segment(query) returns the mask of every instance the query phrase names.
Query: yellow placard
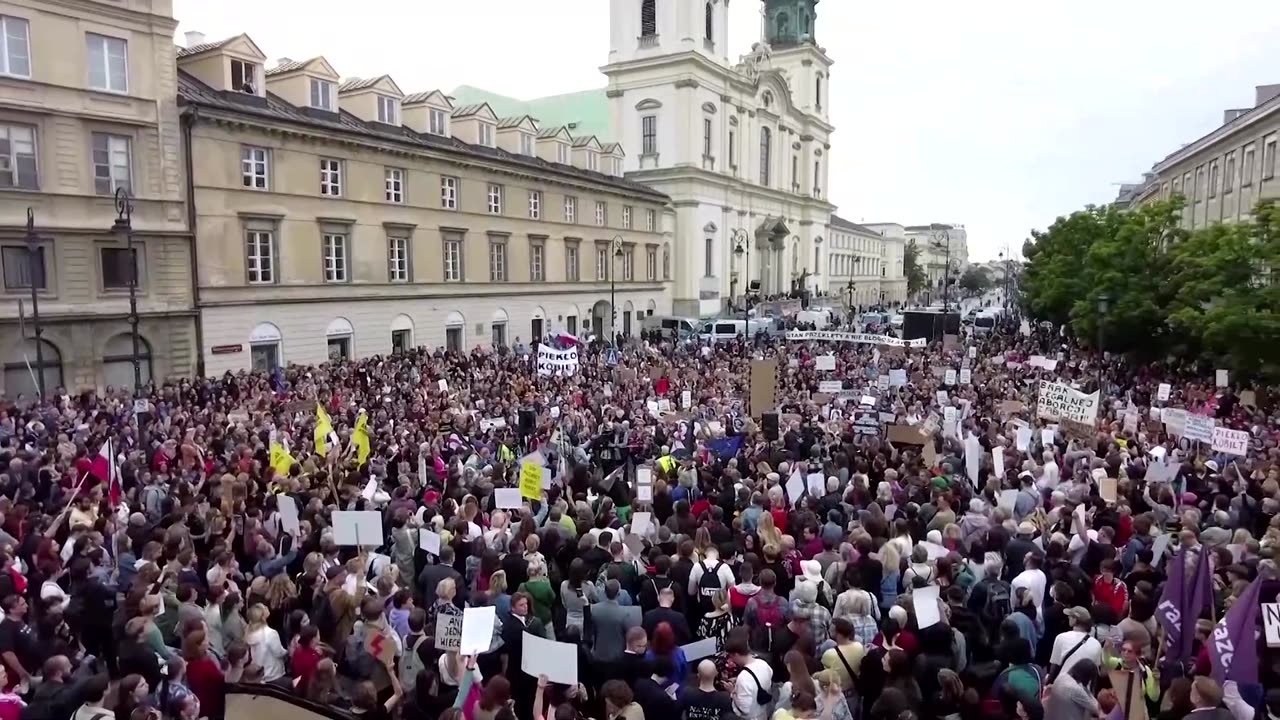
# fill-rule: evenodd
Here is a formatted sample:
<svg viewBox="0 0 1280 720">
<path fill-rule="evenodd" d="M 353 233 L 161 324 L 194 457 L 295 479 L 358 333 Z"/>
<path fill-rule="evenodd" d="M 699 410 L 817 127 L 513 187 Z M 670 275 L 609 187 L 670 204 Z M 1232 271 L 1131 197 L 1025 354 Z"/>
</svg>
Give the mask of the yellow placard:
<svg viewBox="0 0 1280 720">
<path fill-rule="evenodd" d="M 521 464 L 519 488 L 522 497 L 536 500 L 540 498 L 542 493 L 541 482 L 541 468 L 536 462 L 526 461 Z"/>
</svg>

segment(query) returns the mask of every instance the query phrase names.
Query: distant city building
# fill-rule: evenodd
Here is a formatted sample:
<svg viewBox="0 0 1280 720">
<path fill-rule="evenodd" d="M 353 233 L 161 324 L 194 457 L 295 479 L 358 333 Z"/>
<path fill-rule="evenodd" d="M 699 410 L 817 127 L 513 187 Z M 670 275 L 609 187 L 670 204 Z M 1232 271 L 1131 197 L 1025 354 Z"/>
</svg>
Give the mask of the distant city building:
<svg viewBox="0 0 1280 720">
<path fill-rule="evenodd" d="M 1280 198 L 1280 179 L 1278 175 L 1277 145 L 1280 140 L 1280 84 L 1256 86 L 1254 107 L 1225 110 L 1221 126 L 1204 136 L 1176 150 L 1154 165 L 1141 182 L 1122 184 L 1115 203 L 1122 207 L 1143 204 L 1181 194 L 1186 202 L 1181 224 L 1185 229 L 1192 229 L 1220 222 L 1231 222 L 1248 219 L 1260 199 Z"/>
<path fill-rule="evenodd" d="M 907 301 L 906 282 L 903 272 L 903 256 L 905 248 L 905 237 L 903 226 L 891 223 L 868 226 L 854 223 L 834 215 L 831 220 L 830 245 L 828 253 L 827 292 L 848 306 L 851 296 L 853 307 L 864 307 L 879 304 L 890 305 Z"/>
</svg>

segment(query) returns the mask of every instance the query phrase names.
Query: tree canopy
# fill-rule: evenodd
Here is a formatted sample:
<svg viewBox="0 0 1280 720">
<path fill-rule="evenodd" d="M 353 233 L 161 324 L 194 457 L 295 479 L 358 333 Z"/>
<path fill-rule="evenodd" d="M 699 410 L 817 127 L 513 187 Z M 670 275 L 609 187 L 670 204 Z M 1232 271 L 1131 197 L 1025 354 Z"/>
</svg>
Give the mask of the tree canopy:
<svg viewBox="0 0 1280 720">
<path fill-rule="evenodd" d="M 971 294 L 978 294 L 990 288 L 992 284 L 992 280 L 986 267 L 971 266 L 965 270 L 958 282 L 960 288 Z"/>
<path fill-rule="evenodd" d="M 920 261 L 921 257 L 920 249 L 914 240 L 910 240 L 907 245 L 904 252 L 903 261 L 904 275 L 907 281 L 907 289 L 908 295 L 913 295 L 923 289 L 927 283 L 927 277 Z"/>
<path fill-rule="evenodd" d="M 1068 325 L 1082 343 L 1152 358 L 1174 355 L 1202 360 L 1250 377 L 1280 378 L 1280 284 L 1272 269 L 1280 266 L 1280 207 L 1274 201 L 1259 203 L 1251 219 L 1233 224 L 1215 224 L 1188 232 L 1180 227 L 1184 199 L 1176 197 L 1130 210 L 1091 206 L 1058 219 L 1045 231 L 1034 231 L 1022 250 L 1028 260 L 1020 282 L 1024 310 L 1035 319 Z"/>
</svg>

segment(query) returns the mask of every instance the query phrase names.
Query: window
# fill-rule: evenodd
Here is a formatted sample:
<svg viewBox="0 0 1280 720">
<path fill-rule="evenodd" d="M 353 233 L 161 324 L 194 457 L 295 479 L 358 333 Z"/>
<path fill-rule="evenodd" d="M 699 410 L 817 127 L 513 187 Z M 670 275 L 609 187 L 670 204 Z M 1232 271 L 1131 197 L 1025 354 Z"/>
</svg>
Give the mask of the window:
<svg viewBox="0 0 1280 720">
<path fill-rule="evenodd" d="M 586 152 L 587 164 L 587 169 L 593 171 L 598 170 L 598 154 L 589 150 Z"/>
<path fill-rule="evenodd" d="M 389 282 L 408 282 L 410 278 L 410 240 L 406 237 L 389 236 L 388 240 Z"/>
<path fill-rule="evenodd" d="M 504 282 L 508 280 L 507 269 L 507 259 L 506 250 L 507 248 L 505 240 L 496 240 L 491 238 L 489 244 L 489 258 L 490 282 Z"/>
<path fill-rule="evenodd" d="M 397 168 L 385 168 L 385 197 L 388 202 L 400 204 L 404 202 L 404 170 Z"/>
<path fill-rule="evenodd" d="M 333 83 L 323 80 L 315 78 L 310 78 L 310 104 L 312 108 L 330 111 L 334 111 L 333 98 Z"/>
<path fill-rule="evenodd" d="M 608 246 L 597 246 L 596 253 L 596 277 L 597 281 L 607 281 L 609 277 L 610 264 L 609 260 L 610 256 Z"/>
<path fill-rule="evenodd" d="M 35 139 L 35 129 L 29 126 L 15 125 L 0 125 L 0 187 L 7 188 L 38 189 L 38 180 Z"/>
<path fill-rule="evenodd" d="M 760 184 L 766 186 L 770 185 L 771 143 L 771 132 L 768 127 L 761 128 L 760 141 Z"/>
<path fill-rule="evenodd" d="M 5 290 L 15 290 L 30 289 L 34 278 L 36 288 L 40 290 L 46 289 L 45 249 L 42 245 L 35 248 L 34 258 L 29 253 L 28 246 L 4 246 L 0 251 L 0 260 L 3 264 Z"/>
<path fill-rule="evenodd" d="M 569 164 L 570 146 L 564 143 L 557 143 L 557 162 L 561 164 Z"/>
<path fill-rule="evenodd" d="M 89 85 L 92 89 L 118 93 L 128 92 L 127 51 L 126 40 L 89 33 L 86 36 L 86 54 L 89 71 Z"/>
<path fill-rule="evenodd" d="M 1172 182 L 1172 193 L 1175 195 L 1181 194 L 1181 182 L 1180 178 L 1175 178 Z"/>
<path fill-rule="evenodd" d="M 506 346 L 506 336 L 507 322 L 497 321 L 492 323 L 491 334 L 492 344 L 496 347 L 502 347 Z"/>
<path fill-rule="evenodd" d="M 534 282 L 541 282 L 545 280 L 545 246 L 540 242 L 536 242 L 530 246 L 530 280 Z"/>
<path fill-rule="evenodd" d="M 444 235 L 443 243 L 443 273 L 445 282 L 456 282 L 461 281 L 463 276 L 462 257 L 462 248 L 463 240 L 461 234 L 451 233 Z"/>
<path fill-rule="evenodd" d="M 539 220 L 541 216 L 542 192 L 535 190 L 531 190 L 528 194 L 528 210 L 530 219 Z"/>
<path fill-rule="evenodd" d="M 711 157 L 713 153 L 712 138 L 712 118 L 703 118 L 703 157 Z"/>
<path fill-rule="evenodd" d="M 625 229 L 632 229 L 632 206 L 623 206 L 622 211 L 622 227 Z"/>
<path fill-rule="evenodd" d="M 458 179 L 454 177 L 441 176 L 441 204 L 442 208 L 455 211 L 458 207 Z"/>
<path fill-rule="evenodd" d="M 21 77 L 31 77 L 29 32 L 29 25 L 26 19 L 9 16 L 0 16 L 0 74 Z"/>
<path fill-rule="evenodd" d="M 1224 194 L 1233 192 L 1236 169 L 1236 153 L 1233 151 L 1227 154 L 1225 169 L 1225 174 L 1223 178 L 1223 190 Z"/>
<path fill-rule="evenodd" d="M 137 283 L 138 246 L 131 249 L 120 247 L 106 247 L 100 248 L 100 254 L 102 273 L 102 286 L 104 290 L 111 290 L 128 289 L 131 282 Z"/>
<path fill-rule="evenodd" d="M 324 281 L 331 283 L 340 283 L 348 281 L 348 269 L 347 238 L 346 234 L 326 233 L 322 237 L 322 243 L 324 267 Z"/>
<path fill-rule="evenodd" d="M 1262 162 L 1262 179 L 1267 180 L 1275 177 L 1277 165 L 1277 138 L 1275 134 L 1268 138 L 1264 138 L 1264 148 Z"/>
<path fill-rule="evenodd" d="M 447 135 L 448 131 L 447 115 L 445 111 L 437 108 L 431 108 L 429 111 L 429 130 L 430 134 L 441 136 Z"/>
<path fill-rule="evenodd" d="M 653 155 L 657 154 L 656 124 L 657 119 L 656 115 L 646 115 L 641 117 L 642 123 L 642 155 Z"/>
<path fill-rule="evenodd" d="M 131 181 L 130 142 L 129 137 L 99 133 L 94 133 L 92 137 L 92 157 L 95 191 L 98 195 L 112 195 L 121 187 L 127 192 L 131 190 Z"/>
<path fill-rule="evenodd" d="M 597 226 L 605 226 L 607 218 L 607 204 L 603 201 L 597 201 L 595 204 L 595 222 Z"/>
<path fill-rule="evenodd" d="M 820 246 L 815 246 L 814 251 L 814 263 L 815 273 L 820 272 L 821 264 L 821 250 Z"/>
<path fill-rule="evenodd" d="M 822 108 L 822 83 L 823 79 L 821 74 L 817 74 L 815 80 L 815 108 L 820 111 Z"/>
<path fill-rule="evenodd" d="M 712 277 L 714 274 L 714 239 L 709 237 L 704 240 L 704 277 Z"/>
<path fill-rule="evenodd" d="M 341 172 L 341 161 L 334 159 L 322 159 L 320 161 L 320 190 L 322 195 L 331 196 L 340 196 L 342 187 Z"/>
<path fill-rule="evenodd" d="M 651 247 L 646 250 L 646 279 L 651 282 L 657 280 L 657 252 L 656 248 Z"/>
<path fill-rule="evenodd" d="M 525 133 L 521 133 L 520 140 L 521 154 L 528 156 L 534 155 L 534 139 L 532 135 Z"/>
<path fill-rule="evenodd" d="M 1203 194 L 1202 190 L 1205 186 L 1205 177 L 1204 166 L 1202 165 L 1195 168 L 1195 182 L 1194 189 L 1196 202 L 1200 202 L 1203 198 Z"/>
<path fill-rule="evenodd" d="M 575 282 L 580 280 L 579 257 L 579 246 L 575 244 L 566 245 L 566 281 Z"/>
<path fill-rule="evenodd" d="M 231 90 L 251 94 L 256 94 L 257 84 L 257 66 L 253 63 L 237 59 L 230 59 Z"/>
<path fill-rule="evenodd" d="M 815 161 L 814 165 L 813 188 L 813 194 L 816 198 L 821 196 L 821 170 L 820 161 Z"/>
<path fill-rule="evenodd" d="M 273 284 L 275 280 L 274 267 L 274 243 L 273 232 L 257 230 L 251 230 L 246 232 L 246 267 L 249 284 Z"/>
<path fill-rule="evenodd" d="M 493 140 L 494 128 L 491 124 L 482 122 L 478 124 L 479 128 L 479 144 L 491 147 L 493 146 Z"/>
<path fill-rule="evenodd" d="M 241 150 L 242 172 L 242 186 L 253 189 L 268 189 L 269 151 L 264 148 L 245 146 Z"/>
<path fill-rule="evenodd" d="M 656 223 L 656 212 L 652 209 L 646 209 L 646 232 L 654 232 Z"/>
<path fill-rule="evenodd" d="M 1242 166 L 1241 187 L 1246 187 L 1252 185 L 1254 176 L 1255 148 L 1252 144 L 1244 146 L 1242 162 Z"/>
<path fill-rule="evenodd" d="M 398 113 L 399 109 L 397 100 L 393 97 L 382 95 L 377 95 L 377 102 L 378 122 L 391 125 L 399 125 Z"/>
<path fill-rule="evenodd" d="M 624 281 L 631 281 L 634 279 L 633 274 L 633 248 L 628 247 L 623 250 L 622 257 L 622 272 Z"/>
<path fill-rule="evenodd" d="M 503 210 L 503 186 L 490 183 L 487 187 L 487 205 L 489 214 L 501 215 Z"/>
<path fill-rule="evenodd" d="M 572 196 L 566 196 L 564 202 L 564 222 L 572 224 L 576 222 L 576 197 Z"/>
<path fill-rule="evenodd" d="M 1218 192 L 1219 180 L 1219 164 L 1217 160 L 1214 160 L 1209 163 L 1209 181 L 1208 196 L 1211 198 L 1216 196 Z"/>
<path fill-rule="evenodd" d="M 670 246 L 664 246 L 663 253 L 663 280 L 670 280 Z"/>
<path fill-rule="evenodd" d="M 791 172 L 791 183 L 794 190 L 799 190 L 798 173 L 798 167 L 799 157 L 796 153 L 792 155 Z"/>
<path fill-rule="evenodd" d="M 1183 178 L 1183 182 L 1184 194 L 1189 198 L 1193 198 L 1195 194 L 1195 189 L 1192 183 L 1191 174 L 1190 172 L 1185 172 Z"/>
<path fill-rule="evenodd" d="M 737 168 L 736 155 L 736 131 L 731 129 L 728 133 L 728 163 L 731 168 Z"/>
<path fill-rule="evenodd" d="M 656 0 L 641 0 L 641 37 L 651 37 L 657 34 Z"/>
</svg>

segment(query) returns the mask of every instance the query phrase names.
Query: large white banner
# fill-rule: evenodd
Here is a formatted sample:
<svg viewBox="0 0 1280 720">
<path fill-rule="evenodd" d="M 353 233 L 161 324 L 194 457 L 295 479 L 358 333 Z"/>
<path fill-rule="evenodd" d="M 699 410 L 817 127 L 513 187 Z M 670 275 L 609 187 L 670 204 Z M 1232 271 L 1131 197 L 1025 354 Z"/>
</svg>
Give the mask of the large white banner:
<svg viewBox="0 0 1280 720">
<path fill-rule="evenodd" d="M 897 347 L 926 347 L 926 339 L 921 338 L 910 340 L 905 340 L 889 336 L 863 333 L 856 333 L 833 331 L 789 331 L 786 335 L 787 341 L 810 341 L 843 342 L 892 346 Z"/>
<path fill-rule="evenodd" d="M 576 347 L 563 350 L 558 350 L 545 345 L 539 345 L 536 360 L 536 370 L 538 375 L 546 376 L 559 375 L 573 375 L 579 370 L 579 353 Z"/>
<path fill-rule="evenodd" d="M 1092 426 L 1096 421 L 1099 407 L 1099 393 L 1085 394 L 1063 383 L 1040 380 L 1037 407 L 1037 417 L 1050 420 L 1068 420 Z"/>
</svg>

